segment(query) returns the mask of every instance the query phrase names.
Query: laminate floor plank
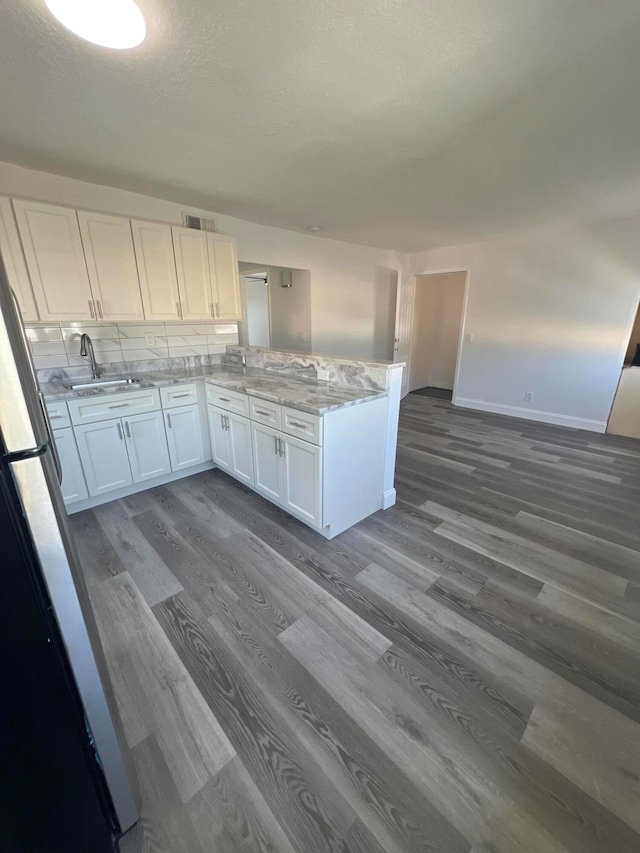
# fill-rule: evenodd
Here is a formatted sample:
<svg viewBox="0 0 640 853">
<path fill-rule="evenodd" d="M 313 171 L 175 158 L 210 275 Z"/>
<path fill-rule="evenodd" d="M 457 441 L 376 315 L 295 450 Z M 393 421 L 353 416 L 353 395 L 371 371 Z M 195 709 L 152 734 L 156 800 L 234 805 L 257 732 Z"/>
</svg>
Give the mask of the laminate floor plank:
<svg viewBox="0 0 640 853">
<path fill-rule="evenodd" d="M 76 514 L 70 519 L 143 797 L 140 823 L 122 840 L 121 853 L 618 853 L 640 851 L 640 442 L 454 407 L 444 400 L 411 395 L 401 405 L 396 472 L 397 503 L 329 541 L 219 470 L 208 471 Z"/>
</svg>

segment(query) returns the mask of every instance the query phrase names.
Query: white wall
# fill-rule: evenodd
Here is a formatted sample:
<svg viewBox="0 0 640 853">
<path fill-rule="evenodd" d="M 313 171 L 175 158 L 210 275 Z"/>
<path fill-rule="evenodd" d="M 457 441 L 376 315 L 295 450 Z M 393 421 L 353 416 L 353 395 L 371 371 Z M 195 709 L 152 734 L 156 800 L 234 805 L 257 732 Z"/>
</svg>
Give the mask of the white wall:
<svg viewBox="0 0 640 853">
<path fill-rule="evenodd" d="M 280 350 L 306 352 L 312 352 L 312 324 L 311 275 L 309 270 L 291 270 L 291 288 L 282 288 L 281 283 L 281 274 L 284 270 L 280 267 L 268 267 L 268 274 L 271 327 L 271 348 Z"/>
<path fill-rule="evenodd" d="M 143 195 L 31 170 L 0 162 L 0 194 L 34 199 L 128 216 L 181 224 L 183 211 L 215 218 L 220 231 L 236 236 L 240 261 L 252 262 L 256 259 L 265 264 L 311 271 L 313 346 L 315 352 L 354 357 L 377 357 L 380 349 L 388 350 L 390 272 L 401 268 L 407 257 L 395 252 L 364 247 L 301 233 L 268 227 Z"/>
<path fill-rule="evenodd" d="M 244 321 L 244 328 L 246 332 L 246 339 L 242 342 L 249 345 L 270 348 L 269 303 L 269 294 L 267 285 L 259 280 L 242 277 L 242 283 L 244 290 L 246 310 Z"/>
<path fill-rule="evenodd" d="M 595 430 L 604 431 L 616 389 L 640 294 L 640 217 L 592 226 L 575 226 L 535 232 L 519 238 L 442 249 L 410 255 L 410 269 L 417 273 L 468 268 L 470 272 L 464 334 L 473 334 L 473 342 L 463 344 L 456 400 L 458 404 Z M 524 401 L 525 390 L 535 393 L 531 404 Z"/>
<path fill-rule="evenodd" d="M 416 281 L 413 339 L 410 368 L 410 391 L 429 386 L 446 389 L 453 389 L 457 359 L 466 279 L 466 273 L 439 274 L 419 276 Z"/>
</svg>

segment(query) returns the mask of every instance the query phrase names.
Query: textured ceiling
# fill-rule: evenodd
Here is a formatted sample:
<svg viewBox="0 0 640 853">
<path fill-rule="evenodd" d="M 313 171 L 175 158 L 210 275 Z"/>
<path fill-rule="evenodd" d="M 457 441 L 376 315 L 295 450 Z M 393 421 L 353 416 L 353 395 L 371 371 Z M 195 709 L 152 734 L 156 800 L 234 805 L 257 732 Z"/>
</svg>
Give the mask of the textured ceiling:
<svg viewBox="0 0 640 853">
<path fill-rule="evenodd" d="M 0 0 L 0 160 L 133 190 L 297 231 L 318 223 L 328 237 L 406 251 L 497 236 L 556 220 L 640 213 L 640 2 L 636 0 L 272 0 L 138 0 L 147 18 L 150 36 L 140 49 L 121 53 L 95 48 L 69 34 L 50 17 L 42 0 Z"/>
</svg>

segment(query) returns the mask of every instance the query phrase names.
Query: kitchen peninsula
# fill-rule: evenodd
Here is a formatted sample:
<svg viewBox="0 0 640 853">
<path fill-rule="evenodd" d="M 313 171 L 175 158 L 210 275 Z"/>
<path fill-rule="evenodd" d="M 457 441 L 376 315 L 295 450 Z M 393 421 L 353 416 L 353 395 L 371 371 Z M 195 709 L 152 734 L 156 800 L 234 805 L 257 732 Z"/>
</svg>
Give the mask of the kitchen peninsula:
<svg viewBox="0 0 640 853">
<path fill-rule="evenodd" d="M 63 493 L 70 513 L 217 466 L 330 539 L 375 511 L 395 503 L 393 484 L 402 365 L 378 361 L 346 359 L 265 350 L 252 347 L 229 346 L 223 359 L 174 359 L 118 365 L 118 376 L 136 380 L 122 385 L 104 385 L 117 376 L 109 367 L 96 387 L 70 388 L 88 378 L 60 371 L 41 385 L 63 467 Z"/>
</svg>

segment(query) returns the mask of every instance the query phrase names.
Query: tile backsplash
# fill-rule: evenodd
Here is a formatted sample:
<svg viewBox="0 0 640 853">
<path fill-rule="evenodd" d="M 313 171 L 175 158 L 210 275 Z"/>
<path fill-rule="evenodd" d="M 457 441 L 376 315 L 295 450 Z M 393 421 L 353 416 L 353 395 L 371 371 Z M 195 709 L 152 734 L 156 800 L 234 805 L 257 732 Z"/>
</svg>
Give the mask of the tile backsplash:
<svg viewBox="0 0 640 853">
<path fill-rule="evenodd" d="M 112 324 L 70 323 L 53 324 L 49 323 L 26 324 L 26 333 L 31 347 L 36 369 L 86 366 L 89 360 L 79 355 L 81 335 L 85 332 L 92 338 L 97 363 L 130 362 L 224 353 L 227 344 L 238 344 L 237 323 L 169 323 L 116 323 Z"/>
</svg>

